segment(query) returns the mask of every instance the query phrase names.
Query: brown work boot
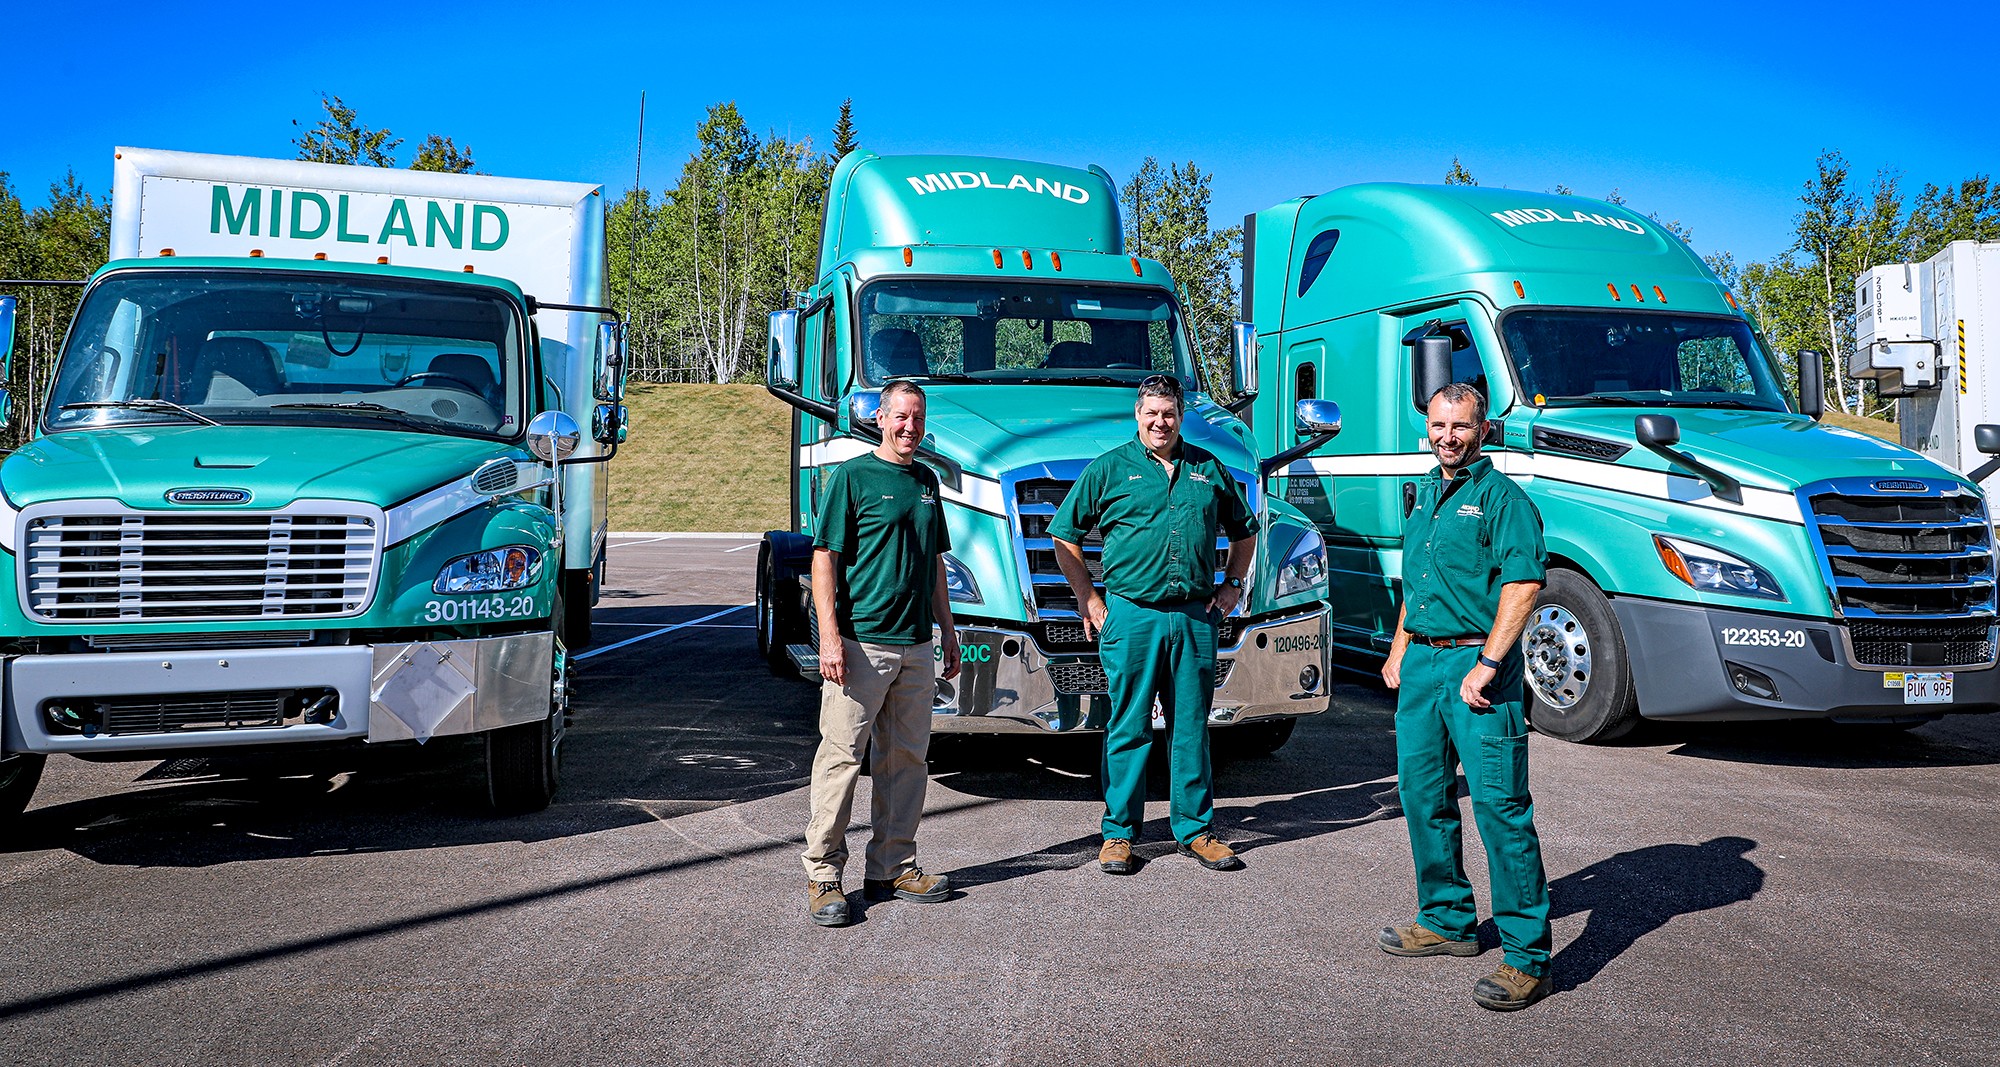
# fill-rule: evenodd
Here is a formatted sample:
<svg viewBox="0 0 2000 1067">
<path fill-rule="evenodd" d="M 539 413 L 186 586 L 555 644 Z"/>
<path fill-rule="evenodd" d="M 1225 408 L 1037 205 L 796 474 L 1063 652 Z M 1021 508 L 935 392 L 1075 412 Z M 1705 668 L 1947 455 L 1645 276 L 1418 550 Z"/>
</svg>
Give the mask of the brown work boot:
<svg viewBox="0 0 2000 1067">
<path fill-rule="evenodd" d="M 1477 940 L 1453 940 L 1444 937 L 1418 923 L 1412 923 L 1382 928 L 1378 938 L 1378 945 L 1385 952 L 1396 956 L 1415 957 L 1446 955 L 1469 957 L 1478 955 L 1480 951 Z"/>
<path fill-rule="evenodd" d="M 1202 866 L 1212 870 L 1227 871 L 1241 869 L 1243 864 L 1232 849 L 1215 837 L 1213 833 L 1204 833 L 1178 846 L 1178 852 L 1195 858 Z"/>
<path fill-rule="evenodd" d="M 890 880 L 868 879 L 864 881 L 864 893 L 870 901 L 882 901 L 893 897 L 920 902 L 937 902 L 947 899 L 951 892 L 948 876 L 927 874 L 920 867 L 912 867 Z"/>
<path fill-rule="evenodd" d="M 1116 838 L 1106 838 L 1100 850 L 1098 861 L 1102 870 L 1107 874 L 1120 875 L 1128 875 L 1134 872 L 1135 867 L 1131 840 Z"/>
<path fill-rule="evenodd" d="M 839 881 L 809 881 L 807 889 L 807 907 L 809 919 L 816 925 L 832 927 L 846 925 L 850 919 L 849 905 Z"/>
<path fill-rule="evenodd" d="M 1548 995 L 1552 987 L 1551 975 L 1545 974 L 1539 977 L 1532 976 L 1510 965 L 1503 964 L 1496 972 L 1477 981 L 1472 996 L 1480 1006 L 1497 1011 L 1512 1011 L 1524 1008 Z"/>
</svg>

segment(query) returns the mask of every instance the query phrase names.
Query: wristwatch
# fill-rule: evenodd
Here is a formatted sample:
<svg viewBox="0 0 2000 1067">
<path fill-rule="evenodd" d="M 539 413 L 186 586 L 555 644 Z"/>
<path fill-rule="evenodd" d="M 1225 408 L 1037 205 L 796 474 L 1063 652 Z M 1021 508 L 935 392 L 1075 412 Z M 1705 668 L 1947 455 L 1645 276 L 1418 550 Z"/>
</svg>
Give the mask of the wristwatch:
<svg viewBox="0 0 2000 1067">
<path fill-rule="evenodd" d="M 1225 584 L 1231 588 L 1241 590 L 1245 584 L 1241 578 L 1231 576 L 1227 578 Z"/>
</svg>

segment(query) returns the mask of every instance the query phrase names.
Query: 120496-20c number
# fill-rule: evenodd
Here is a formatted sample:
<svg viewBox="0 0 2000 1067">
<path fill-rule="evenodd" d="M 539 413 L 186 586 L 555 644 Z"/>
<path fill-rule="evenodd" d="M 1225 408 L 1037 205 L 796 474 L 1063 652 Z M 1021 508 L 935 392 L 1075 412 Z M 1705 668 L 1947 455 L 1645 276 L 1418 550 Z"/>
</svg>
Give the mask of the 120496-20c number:
<svg viewBox="0 0 2000 1067">
<path fill-rule="evenodd" d="M 1808 643 L 1808 634 L 1803 629 L 1751 627 L 1723 627 L 1718 630 L 1723 645 L 1786 648 L 1804 648 Z"/>
<path fill-rule="evenodd" d="M 477 622 L 537 616 L 535 597 L 527 595 L 495 595 L 446 600 L 437 599 L 426 601 L 424 611 L 424 621 L 433 623 Z"/>
</svg>

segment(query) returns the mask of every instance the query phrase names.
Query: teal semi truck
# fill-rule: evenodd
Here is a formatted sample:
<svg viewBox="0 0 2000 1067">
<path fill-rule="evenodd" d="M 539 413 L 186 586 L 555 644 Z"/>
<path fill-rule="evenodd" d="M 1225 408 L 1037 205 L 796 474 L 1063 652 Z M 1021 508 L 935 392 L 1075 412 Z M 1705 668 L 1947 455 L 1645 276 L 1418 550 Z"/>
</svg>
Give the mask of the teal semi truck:
<svg viewBox="0 0 2000 1067">
<path fill-rule="evenodd" d="M 0 463 L 0 567 L 13 594 L 0 599 L 0 818 L 22 812 L 50 755 L 122 760 L 484 734 L 488 797 L 505 812 L 543 808 L 557 789 L 568 698 L 568 662 L 602 570 L 605 465 L 622 434 L 623 328 L 605 305 L 604 207 L 598 186 L 128 149 L 117 151 L 110 262 L 88 279 L 49 386 L 30 412 L 34 437 Z"/>
<path fill-rule="evenodd" d="M 1364 184 L 1287 202 L 1246 217 L 1240 360 L 1262 390 L 1247 412 L 1260 450 L 1288 448 L 1299 436 L 1282 411 L 1302 397 L 1339 399 L 1347 424 L 1328 454 L 1294 460 L 1278 479 L 1285 499 L 1309 514 L 1326 540 L 1332 586 L 1332 640 L 1342 652 L 1382 656 L 1396 628 L 1401 535 L 1419 477 L 1433 465 L 1423 425 L 1423 398 L 1447 380 L 1471 381 L 1489 395 L 1494 426 L 1487 453 L 1533 497 L 1545 519 L 1550 575 L 1523 638 L 1536 728 L 1576 742 L 1617 737 L 1639 719 L 1825 718 L 1907 726 L 1952 711 L 1991 711 L 2000 694 L 1995 658 L 1995 542 L 1986 503 L 1974 482 L 1897 445 L 1821 423 L 1820 356 L 1805 352 L 1795 395 L 1763 338 L 1702 260 L 1654 221 L 1598 200 L 1483 188 Z"/>
<path fill-rule="evenodd" d="M 816 673 L 817 626 L 810 623 L 810 549 L 820 492 L 838 463 L 874 448 L 879 389 L 890 380 L 912 379 L 928 393 L 928 435 L 919 457 L 939 473 L 952 550 L 944 560 L 961 643 L 961 675 L 937 687 L 934 724 L 937 731 L 1042 733 L 1099 729 L 1108 710 L 1104 673 L 1057 563 L 1047 526 L 1072 483 L 1092 459 L 1133 436 L 1136 386 L 1152 373 L 1176 375 L 1190 397 L 1182 434 L 1222 458 L 1264 520 L 1244 604 L 1221 625 L 1213 724 L 1245 746 L 1275 748 L 1289 736 L 1295 718 L 1327 707 L 1325 565 L 1320 536 L 1299 511 L 1262 491 L 1262 465 L 1242 422 L 1216 403 L 1196 379 L 1197 362 L 1171 279 L 1159 263 L 1126 254 L 1114 183 L 1106 172 L 1000 159 L 950 156 L 880 157 L 859 151 L 844 158 L 832 176 L 815 285 L 770 317 L 769 389 L 793 407 L 790 530 L 768 532 L 760 551 L 757 610 L 759 648 L 781 672 Z M 1338 430 L 1338 411 L 1318 400 L 1300 410 L 1308 445 Z M 1082 547 L 1095 576 L 1099 544 L 1094 537 Z"/>
</svg>

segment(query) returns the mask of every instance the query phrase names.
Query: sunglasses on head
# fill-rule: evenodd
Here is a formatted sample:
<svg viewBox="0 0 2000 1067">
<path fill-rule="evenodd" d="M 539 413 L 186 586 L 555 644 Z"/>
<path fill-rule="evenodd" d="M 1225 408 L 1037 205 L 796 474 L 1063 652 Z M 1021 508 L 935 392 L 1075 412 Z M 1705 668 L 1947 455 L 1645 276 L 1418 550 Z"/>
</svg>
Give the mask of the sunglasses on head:
<svg viewBox="0 0 2000 1067">
<path fill-rule="evenodd" d="M 1142 380 L 1139 384 L 1139 389 L 1144 390 L 1162 388 L 1177 396 L 1182 393 L 1182 385 L 1178 377 L 1162 374 L 1153 374 Z"/>
</svg>

